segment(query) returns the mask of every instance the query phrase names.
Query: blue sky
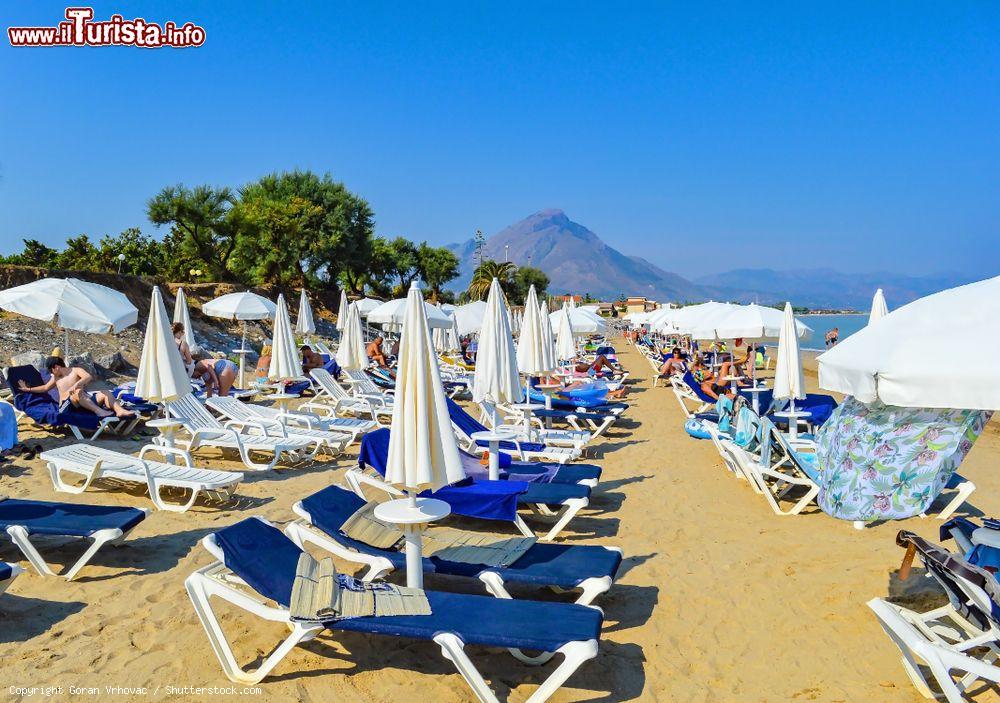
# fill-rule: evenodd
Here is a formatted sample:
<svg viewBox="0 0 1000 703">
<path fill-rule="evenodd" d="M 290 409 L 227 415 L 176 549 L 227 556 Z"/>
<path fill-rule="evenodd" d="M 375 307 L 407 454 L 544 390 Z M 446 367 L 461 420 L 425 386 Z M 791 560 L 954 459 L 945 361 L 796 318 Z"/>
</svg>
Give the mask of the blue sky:
<svg viewBox="0 0 1000 703">
<path fill-rule="evenodd" d="M 116 12 L 153 21 L 195 21 L 208 31 L 205 46 L 186 50 L 117 48 L 14 49 L 0 39 L 0 253 L 18 249 L 23 236 L 57 244 L 80 232 L 96 237 L 134 225 L 155 233 L 145 216 L 145 201 L 168 183 L 239 185 L 268 172 L 299 167 L 329 172 L 372 203 L 379 233 L 442 244 L 467 239 L 479 227 L 489 234 L 541 208 L 559 207 L 625 253 L 642 255 L 669 270 L 690 276 L 742 266 L 800 267 L 819 264 L 847 271 L 885 270 L 917 274 L 951 270 L 995 275 L 1000 245 L 1000 178 L 1000 4 L 992 2 L 691 3 L 527 3 L 225 2 L 95 2 L 97 20 Z M 2 25 L 53 25 L 63 18 L 63 3 L 4 3 Z"/>
</svg>

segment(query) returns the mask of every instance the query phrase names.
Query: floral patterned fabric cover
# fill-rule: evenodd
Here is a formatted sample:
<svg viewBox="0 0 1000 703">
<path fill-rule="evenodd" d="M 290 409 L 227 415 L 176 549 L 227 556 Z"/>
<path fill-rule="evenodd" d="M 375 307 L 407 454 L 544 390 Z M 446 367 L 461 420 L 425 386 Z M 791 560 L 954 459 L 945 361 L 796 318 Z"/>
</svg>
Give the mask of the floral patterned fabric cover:
<svg viewBox="0 0 1000 703">
<path fill-rule="evenodd" d="M 868 406 L 849 396 L 817 433 L 816 468 L 819 487 L 818 504 L 823 511 L 834 517 L 847 520 L 904 519 L 923 513 L 943 490 L 979 436 L 992 414 L 987 411 L 903 408 L 876 403 Z"/>
</svg>

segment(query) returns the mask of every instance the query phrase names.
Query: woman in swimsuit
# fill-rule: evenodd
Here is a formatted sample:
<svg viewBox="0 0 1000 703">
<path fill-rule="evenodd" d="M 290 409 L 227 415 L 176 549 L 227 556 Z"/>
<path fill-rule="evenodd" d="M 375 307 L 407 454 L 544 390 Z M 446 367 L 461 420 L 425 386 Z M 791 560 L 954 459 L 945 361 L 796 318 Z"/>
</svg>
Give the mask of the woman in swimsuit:
<svg viewBox="0 0 1000 703">
<path fill-rule="evenodd" d="M 177 322 L 172 324 L 172 330 L 175 342 L 177 345 L 187 370 L 190 376 L 194 368 L 195 363 L 188 344 L 184 338 L 184 333 L 185 329 L 183 323 Z"/>
<path fill-rule="evenodd" d="M 226 359 L 208 359 L 197 362 L 192 377 L 201 378 L 204 383 L 207 397 L 211 397 L 215 393 L 221 396 L 227 396 L 234 383 L 238 369 L 235 363 Z"/>
</svg>

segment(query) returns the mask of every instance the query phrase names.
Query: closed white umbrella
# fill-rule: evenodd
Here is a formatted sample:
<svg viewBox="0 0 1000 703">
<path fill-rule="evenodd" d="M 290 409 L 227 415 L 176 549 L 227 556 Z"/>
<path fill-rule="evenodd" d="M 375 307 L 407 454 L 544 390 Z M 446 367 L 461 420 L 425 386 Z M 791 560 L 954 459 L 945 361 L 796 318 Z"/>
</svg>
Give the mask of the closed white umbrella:
<svg viewBox="0 0 1000 703">
<path fill-rule="evenodd" d="M 239 375 L 240 388 L 245 387 L 244 378 L 245 357 L 249 350 L 246 344 L 246 320 L 253 320 L 272 319 L 276 311 L 275 305 L 269 300 L 249 291 L 220 296 L 202 306 L 203 313 L 216 318 L 242 321 L 242 336 L 240 349 L 234 351 L 240 356 Z"/>
<path fill-rule="evenodd" d="M 348 300 L 345 291 L 342 290 L 341 293 L 338 310 L 338 314 L 336 326 L 337 330 L 342 332 L 345 328 L 344 326 L 348 312 Z"/>
<path fill-rule="evenodd" d="M 184 324 L 184 340 L 190 349 L 196 344 L 190 319 L 189 310 L 186 299 L 186 295 L 183 288 L 178 288 L 175 301 L 172 322 Z"/>
<path fill-rule="evenodd" d="M 271 360 L 268 370 L 268 379 L 272 381 L 285 382 L 302 377 L 302 368 L 289 315 L 283 294 L 279 294 L 277 302 L 272 335 L 272 351 Z"/>
<path fill-rule="evenodd" d="M 451 326 L 447 328 L 433 328 L 433 340 L 436 351 L 440 353 L 446 353 L 458 351 L 460 348 L 460 343 L 457 331 L 457 322 L 453 314 L 449 314 L 451 322 Z M 444 310 L 443 305 L 440 309 Z"/>
<path fill-rule="evenodd" d="M 367 318 L 368 323 L 381 324 L 392 330 L 398 329 L 391 326 L 399 326 L 404 324 L 408 302 L 408 298 L 401 298 L 383 303 L 369 312 Z M 425 302 L 425 319 L 431 328 L 439 327 L 447 329 L 452 324 L 448 315 L 435 306 Z"/>
<path fill-rule="evenodd" d="M 298 313 L 295 330 L 298 334 L 308 337 L 308 335 L 316 334 L 316 329 L 312 311 L 305 289 L 300 290 L 300 299 Z"/>
<path fill-rule="evenodd" d="M 518 374 L 516 351 L 510 327 L 510 322 L 502 290 L 497 279 L 493 279 L 487 300 L 486 312 L 480 333 L 472 395 L 474 402 L 488 401 L 495 404 L 521 401 L 522 397 Z"/>
<path fill-rule="evenodd" d="M 544 331 L 535 288 L 532 284 L 526 297 L 523 317 L 516 350 L 518 370 L 525 376 L 525 403 L 529 403 L 524 414 L 525 429 L 530 432 L 531 424 L 530 391 L 530 377 L 545 374 L 552 370 L 552 366 L 548 365 L 546 360 Z"/>
<path fill-rule="evenodd" d="M 138 310 L 123 294 L 105 286 L 73 278 L 65 279 L 46 278 L 0 292 L 0 308 L 28 317 L 57 324 L 66 331 L 64 355 L 69 356 L 68 329 L 92 333 L 106 333 L 117 332 L 137 322 Z"/>
<path fill-rule="evenodd" d="M 799 350 L 797 330 L 791 304 L 786 302 L 784 313 L 784 320 L 779 337 L 773 393 L 775 399 L 789 399 L 789 411 L 774 414 L 789 418 L 790 435 L 794 440 L 797 435 L 797 419 L 801 414 L 795 412 L 795 400 L 806 398 L 805 384 Z"/>
<path fill-rule="evenodd" d="M 170 329 L 169 320 L 159 287 L 153 288 L 150 310 L 136 380 L 135 395 L 153 403 L 161 403 L 174 401 L 191 393 L 191 383 L 182 357 Z"/>
<path fill-rule="evenodd" d="M 573 335 L 573 329 L 570 322 L 570 310 L 568 303 L 564 302 L 563 308 L 557 313 L 556 352 L 557 360 L 566 361 L 573 359 L 576 355 L 576 347 Z"/>
<path fill-rule="evenodd" d="M 336 356 L 337 364 L 343 369 L 348 371 L 361 369 L 367 366 L 368 360 L 362 331 L 359 307 L 357 303 L 353 303 L 348 306 L 344 322 L 344 327 Z"/>
<path fill-rule="evenodd" d="M 1000 280 L 995 277 L 924 297 L 898 308 L 874 325 L 870 324 L 819 356 L 819 383 L 822 388 L 853 396 L 863 403 L 880 402 L 903 407 L 984 410 L 1000 410 L 1000 367 L 993 363 L 944 363 L 937 352 L 944 340 L 949 348 L 971 350 L 973 354 L 990 354 L 1000 346 Z"/>
<path fill-rule="evenodd" d="M 478 333 L 481 330 L 486 312 L 487 303 L 483 301 L 475 301 L 465 305 L 458 306 L 453 312 L 457 325 L 457 331 L 460 336 L 464 336 Z"/>
<path fill-rule="evenodd" d="M 557 366 L 557 359 L 555 339 L 546 303 L 542 301 L 539 305 L 539 316 L 542 328 L 542 335 L 544 358 L 544 362 L 547 368 L 551 371 Z"/>
<path fill-rule="evenodd" d="M 884 295 L 883 290 L 880 288 L 876 290 L 874 295 L 868 323 L 870 325 L 886 316 L 888 312 L 887 304 Z"/>
<path fill-rule="evenodd" d="M 448 514 L 447 504 L 437 500 L 417 497 L 418 493 L 427 489 L 436 490 L 463 479 L 465 475 L 448 412 L 444 390 L 427 323 L 427 310 L 419 287 L 414 282 L 408 294 L 397 366 L 397 376 L 386 472 L 386 481 L 408 493 L 405 499 L 382 504 L 375 510 L 378 517 L 402 525 L 406 541 L 407 585 L 413 587 L 422 587 L 421 534 L 423 524 Z"/>
</svg>

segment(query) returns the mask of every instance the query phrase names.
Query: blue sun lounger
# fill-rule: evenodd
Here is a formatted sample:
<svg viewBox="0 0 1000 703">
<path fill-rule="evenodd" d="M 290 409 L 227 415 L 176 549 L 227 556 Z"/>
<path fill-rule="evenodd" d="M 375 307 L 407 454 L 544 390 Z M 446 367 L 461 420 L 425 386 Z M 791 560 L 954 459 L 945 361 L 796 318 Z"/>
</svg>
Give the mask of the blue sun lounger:
<svg viewBox="0 0 1000 703">
<path fill-rule="evenodd" d="M 519 660 L 532 665 L 543 664 L 559 653 L 565 658 L 528 699 L 529 703 L 545 702 L 584 662 L 596 656 L 603 617 L 599 609 L 583 605 L 493 598 L 486 596 L 425 591 L 433 614 L 416 616 L 359 617 L 320 623 L 292 621 L 288 610 L 298 560 L 302 550 L 274 526 L 260 518 L 249 518 L 204 538 L 201 543 L 218 561 L 191 574 L 185 581 L 186 590 L 228 679 L 254 685 L 266 677 L 297 644 L 313 639 L 325 630 L 343 631 L 435 642 L 441 647 L 443 656 L 454 664 L 481 703 L 497 703 L 497 699 L 463 649 L 467 644 L 506 648 Z M 210 601 L 215 596 L 263 619 L 286 624 L 291 632 L 255 670 L 240 667 Z M 528 656 L 523 650 L 542 651 L 539 656 Z"/>
<path fill-rule="evenodd" d="M 3 594 L 16 578 L 25 570 L 18 565 L 5 562 L 0 562 L 0 594 Z"/>
<path fill-rule="evenodd" d="M 625 402 L 609 402 L 599 399 L 577 398 L 566 398 L 555 395 L 547 395 L 532 387 L 529 391 L 529 398 L 532 403 L 551 405 L 552 409 L 573 410 L 585 410 L 590 412 L 601 413 L 622 412 L 630 406 Z"/>
<path fill-rule="evenodd" d="M 578 458 L 582 452 L 579 448 L 549 446 L 543 443 L 517 440 L 499 442 L 500 449 L 517 454 L 523 461 L 534 458 L 562 463 Z M 484 441 L 477 441 L 472 438 L 473 433 L 485 431 L 489 429 L 450 398 L 446 398 L 451 421 L 466 450 L 471 450 L 477 447 L 486 449 L 489 443 Z"/>
<path fill-rule="evenodd" d="M 70 537 L 90 540 L 91 544 L 81 557 L 61 575 L 71 581 L 105 543 L 120 545 L 127 536 L 148 514 L 148 510 L 136 508 L 28 500 L 8 498 L 0 501 L 0 529 L 4 530 L 34 568 L 42 575 L 56 575 L 41 556 L 31 541 L 32 536 Z"/>
<path fill-rule="evenodd" d="M 483 480 L 469 478 L 434 492 L 426 491 L 420 495 L 432 496 L 450 504 L 453 514 L 472 518 L 513 522 L 525 536 L 535 536 L 533 532 L 516 512 L 519 506 L 526 506 L 539 516 L 555 520 L 555 524 L 542 539 L 553 540 L 577 513 L 589 504 L 591 488 L 582 484 L 559 483 L 531 483 L 510 477 L 505 480 Z M 344 476 L 353 491 L 364 498 L 362 484 L 367 484 L 392 494 L 400 492 L 382 480 L 386 473 L 390 430 L 384 429 L 364 435 L 362 440 L 357 467 L 349 469 Z M 378 478 L 365 474 L 365 468 L 369 468 L 378 474 Z M 554 512 L 549 506 L 559 506 Z"/>
<path fill-rule="evenodd" d="M 575 603 L 587 605 L 611 587 L 623 558 L 620 548 L 585 545 L 536 544 L 508 567 L 491 567 L 430 557 L 422 559 L 424 572 L 480 579 L 495 597 L 511 598 L 505 584 L 510 583 L 568 590 L 580 589 L 581 593 Z M 405 554 L 399 550 L 377 548 L 346 536 L 340 530 L 345 521 L 364 505 L 366 501 L 349 491 L 337 486 L 330 486 L 296 503 L 292 510 L 302 519 L 287 526 L 286 533 L 300 547 L 313 543 L 343 559 L 366 566 L 365 581 L 381 578 L 394 570 L 405 568 Z"/>
</svg>

